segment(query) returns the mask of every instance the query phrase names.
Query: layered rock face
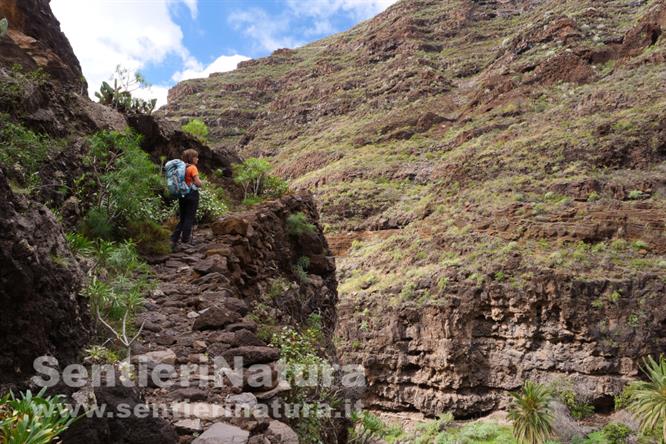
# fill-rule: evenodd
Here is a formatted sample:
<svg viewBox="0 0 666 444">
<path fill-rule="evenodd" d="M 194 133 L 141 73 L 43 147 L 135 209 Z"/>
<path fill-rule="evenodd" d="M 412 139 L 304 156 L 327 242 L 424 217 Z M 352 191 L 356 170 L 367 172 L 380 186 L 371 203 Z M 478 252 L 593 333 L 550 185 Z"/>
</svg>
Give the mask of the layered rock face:
<svg viewBox="0 0 666 444">
<path fill-rule="evenodd" d="M 666 272 L 666 215 L 664 81 L 666 7 L 662 1 L 449 1 L 405 0 L 351 30 L 293 50 L 279 50 L 267 58 L 241 63 L 236 71 L 183 82 L 172 89 L 165 116 L 177 122 L 200 117 L 212 128 L 213 146 L 237 149 L 242 155 L 268 155 L 294 187 L 312 188 L 337 259 L 340 288 L 340 349 L 345 360 L 364 360 L 374 385 L 368 393 L 369 404 L 386 409 L 418 409 L 431 414 L 450 409 L 467 416 L 503 406 L 502 396 L 526 379 L 572 379 L 587 397 L 601 406 L 619 390 L 620 382 L 635 373 L 640 357 L 663 349 L 663 277 Z"/>
<path fill-rule="evenodd" d="M 364 345 L 345 349 L 345 360 L 362 362 L 367 371 L 368 389 L 365 400 L 371 407 L 386 410 L 417 410 L 434 416 L 445 409 L 463 417 L 508 407 L 506 393 L 521 385 L 524 380 L 569 384 L 580 395 L 603 409 L 613 407 L 612 393 L 618 393 L 631 378 L 638 377 L 641 357 L 658 354 L 666 348 L 666 338 L 662 333 L 666 325 L 666 284 L 659 276 L 646 276 L 639 280 L 566 281 L 553 274 L 534 276 L 533 283 L 520 291 L 496 284 L 480 288 L 459 286 L 437 305 L 393 307 L 387 310 L 372 303 L 360 305 L 371 311 L 384 310 L 382 319 L 367 317 L 368 329 L 355 328 L 365 320 L 354 304 L 344 302 L 339 308 L 339 316 L 346 320 L 338 331 L 348 342 Z M 621 295 L 617 301 L 603 300 L 604 309 L 589 310 L 601 294 L 604 298 L 614 294 Z"/>
</svg>

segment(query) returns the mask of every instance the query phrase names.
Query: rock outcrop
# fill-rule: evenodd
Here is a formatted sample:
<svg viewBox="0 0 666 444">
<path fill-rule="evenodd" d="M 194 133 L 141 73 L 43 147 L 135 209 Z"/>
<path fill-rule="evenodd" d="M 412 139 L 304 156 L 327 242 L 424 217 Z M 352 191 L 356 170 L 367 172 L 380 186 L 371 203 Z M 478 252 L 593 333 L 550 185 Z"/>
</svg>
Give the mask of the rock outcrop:
<svg viewBox="0 0 666 444">
<path fill-rule="evenodd" d="M 87 86 L 78 61 L 66 36 L 61 32 L 59 23 L 53 15 L 49 5 L 49 0 L 0 0 L 0 17 L 8 18 L 9 26 L 8 34 L 4 38 L 0 38 L 0 56 L 7 65 L 17 64 L 29 71 L 33 71 L 39 68 L 43 69 L 52 79 L 58 81 L 62 87 L 84 93 Z"/>
<path fill-rule="evenodd" d="M 83 278 L 76 260 L 69 251 L 62 228 L 50 210 L 39 204 L 13 194 L 0 168 L 0 305 L 0 332 L 3 339 L 0 345 L 0 384 L 21 382 L 34 373 L 33 360 L 42 355 L 54 356 L 64 365 L 76 361 L 79 351 L 87 342 L 90 329 L 90 318 L 87 304 L 77 295 Z"/>
<path fill-rule="evenodd" d="M 508 407 L 506 392 L 516 390 L 526 380 L 567 383 L 584 399 L 603 409 L 613 409 L 613 393 L 619 393 L 627 382 L 638 376 L 641 358 L 649 354 L 656 356 L 666 348 L 666 338 L 660 333 L 666 325 L 666 287 L 661 275 L 647 275 L 637 281 L 626 279 L 569 282 L 554 274 L 535 275 L 531 284 L 521 290 L 497 283 L 488 286 L 462 285 L 449 289 L 446 299 L 437 303 L 409 304 L 398 307 L 374 306 L 374 302 L 359 307 L 349 303 L 341 303 L 338 315 L 346 320 L 337 331 L 345 339 L 344 344 L 364 344 L 361 348 L 348 346 L 340 352 L 351 362 L 362 362 L 367 371 L 368 391 L 365 398 L 369 406 L 384 410 L 417 410 L 433 416 L 446 409 L 463 418 Z M 362 315 L 364 309 L 371 313 L 381 310 L 384 314 L 381 320 Z M 366 332 L 355 326 L 367 322 Z"/>
</svg>

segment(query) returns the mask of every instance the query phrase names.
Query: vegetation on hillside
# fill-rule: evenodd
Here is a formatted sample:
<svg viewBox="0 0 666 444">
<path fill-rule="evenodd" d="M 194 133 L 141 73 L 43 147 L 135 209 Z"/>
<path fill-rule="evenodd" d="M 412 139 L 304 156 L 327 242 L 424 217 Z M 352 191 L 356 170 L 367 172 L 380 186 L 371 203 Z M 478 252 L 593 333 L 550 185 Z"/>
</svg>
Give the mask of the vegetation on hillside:
<svg viewBox="0 0 666 444">
<path fill-rule="evenodd" d="M 182 130 L 193 136 L 201 142 L 206 143 L 209 131 L 208 127 L 202 120 L 198 119 L 192 119 L 182 126 Z"/>
<path fill-rule="evenodd" d="M 242 186 L 244 194 L 244 203 L 249 205 L 259 202 L 265 198 L 275 198 L 281 196 L 288 190 L 288 186 L 287 182 L 276 176 L 270 174 L 272 167 L 268 160 L 261 158 L 249 158 L 239 164 L 233 165 L 233 173 L 234 181 Z"/>
<path fill-rule="evenodd" d="M 46 388 L 44 388 L 38 393 L 33 395 L 30 390 L 20 394 L 17 398 L 12 391 L 0 398 L 0 442 L 7 444 L 48 444 L 56 441 L 58 436 L 66 430 L 76 419 L 71 414 L 64 404 L 62 396 L 45 396 Z"/>
</svg>

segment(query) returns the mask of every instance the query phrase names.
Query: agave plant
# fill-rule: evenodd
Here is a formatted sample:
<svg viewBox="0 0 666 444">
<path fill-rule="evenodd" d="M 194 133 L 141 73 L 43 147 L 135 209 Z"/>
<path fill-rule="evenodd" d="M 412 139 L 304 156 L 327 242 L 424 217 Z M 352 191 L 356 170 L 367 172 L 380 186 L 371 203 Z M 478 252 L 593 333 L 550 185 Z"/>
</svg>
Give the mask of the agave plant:
<svg viewBox="0 0 666 444">
<path fill-rule="evenodd" d="M 661 428 L 662 438 L 662 443 L 666 441 L 666 359 L 662 354 L 658 362 L 649 355 L 644 361 L 643 371 L 649 380 L 634 382 L 629 386 L 632 390 L 628 408 L 639 420 L 642 432 L 648 434 L 658 432 Z"/>
<path fill-rule="evenodd" d="M 17 398 L 11 392 L 0 399 L 0 442 L 8 444 L 47 444 L 52 442 L 76 420 L 62 402 L 62 396 L 44 396 L 46 388 L 43 388 L 37 395 L 33 395 L 29 390 Z"/>
<path fill-rule="evenodd" d="M 552 423 L 554 418 L 549 406 L 549 404 L 553 397 L 552 393 L 548 388 L 543 385 L 529 381 L 526 381 L 521 391 L 517 393 L 512 394 L 513 402 L 508 415 L 513 424 L 513 435 L 519 444 L 543 444 L 552 435 Z"/>
</svg>

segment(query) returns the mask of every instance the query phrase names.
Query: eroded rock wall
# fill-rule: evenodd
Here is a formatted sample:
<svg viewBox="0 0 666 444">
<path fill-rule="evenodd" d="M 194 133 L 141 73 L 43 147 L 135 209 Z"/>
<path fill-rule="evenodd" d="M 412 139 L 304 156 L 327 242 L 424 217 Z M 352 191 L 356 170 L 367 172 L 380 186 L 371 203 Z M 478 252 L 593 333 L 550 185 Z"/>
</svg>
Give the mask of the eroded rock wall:
<svg viewBox="0 0 666 444">
<path fill-rule="evenodd" d="M 471 285 L 451 289 L 448 296 L 437 304 L 393 306 L 367 304 L 368 311 L 385 313 L 382 318 L 366 317 L 354 304 L 342 303 L 338 315 L 345 319 L 338 332 L 348 346 L 340 351 L 346 361 L 362 362 L 367 370 L 368 386 L 366 404 L 375 408 L 391 410 L 417 410 L 433 416 L 447 410 L 461 416 L 470 416 L 506 407 L 509 399 L 507 392 L 517 389 L 526 380 L 569 383 L 587 400 L 602 408 L 612 407 L 612 394 L 620 392 L 629 379 L 637 377 L 641 358 L 649 354 L 657 355 L 666 349 L 666 285 L 662 276 L 646 274 L 641 279 L 578 281 L 554 274 L 540 274 L 523 290 L 500 284 L 479 287 Z M 365 320 L 369 328 L 357 328 Z"/>
<path fill-rule="evenodd" d="M 33 373 L 33 360 L 42 355 L 53 355 L 63 364 L 74 362 L 82 346 L 87 343 L 90 321 L 87 305 L 78 295 L 82 280 L 82 274 L 75 259 L 68 249 L 62 228 L 50 210 L 39 204 L 13 194 L 0 168 L 0 307 L 0 383 L 17 382 L 29 377 Z"/>
</svg>

